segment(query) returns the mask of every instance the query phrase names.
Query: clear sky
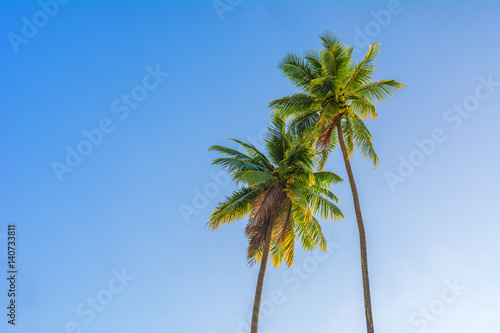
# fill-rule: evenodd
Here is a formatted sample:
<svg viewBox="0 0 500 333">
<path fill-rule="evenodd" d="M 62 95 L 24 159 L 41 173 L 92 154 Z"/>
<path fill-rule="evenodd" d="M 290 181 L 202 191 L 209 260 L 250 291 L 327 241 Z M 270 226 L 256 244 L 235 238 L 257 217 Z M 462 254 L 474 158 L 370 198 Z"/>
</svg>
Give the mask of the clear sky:
<svg viewBox="0 0 500 333">
<path fill-rule="evenodd" d="M 390 333 L 441 332 L 491 332 L 497 329 L 500 311 L 499 178 L 500 32 L 500 2 L 436 2 L 274 1 L 220 0 L 218 13 L 212 1 L 96 1 L 61 1 L 58 5 L 46 0 L 40 2 L 0 2 L 0 239 L 0 324 L 1 332 L 34 333 L 90 332 L 95 333 L 180 332 L 243 333 L 251 310 L 258 269 L 246 266 L 244 220 L 213 232 L 204 227 L 212 210 L 233 188 L 210 162 L 217 156 L 207 150 L 213 143 L 233 146 L 227 139 L 253 140 L 257 145 L 269 119 L 268 102 L 294 91 L 276 66 L 285 53 L 320 47 L 318 36 L 328 28 L 346 43 L 356 45 L 358 60 L 367 51 L 367 42 L 381 41 L 382 49 L 377 61 L 376 79 L 395 79 L 407 85 L 395 98 L 378 107 L 379 119 L 368 122 L 381 163 L 377 169 L 357 155 L 352 160 L 367 230 L 373 309 L 376 331 Z M 335 187 L 346 221 L 322 223 L 330 244 L 328 256 L 297 250 L 294 268 L 267 269 L 260 332 L 363 333 L 364 317 L 357 231 L 348 181 Z M 16 327 L 7 324 L 6 235 L 8 223 L 17 225 L 17 310 Z M 326 168 L 348 179 L 338 151 Z"/>
</svg>

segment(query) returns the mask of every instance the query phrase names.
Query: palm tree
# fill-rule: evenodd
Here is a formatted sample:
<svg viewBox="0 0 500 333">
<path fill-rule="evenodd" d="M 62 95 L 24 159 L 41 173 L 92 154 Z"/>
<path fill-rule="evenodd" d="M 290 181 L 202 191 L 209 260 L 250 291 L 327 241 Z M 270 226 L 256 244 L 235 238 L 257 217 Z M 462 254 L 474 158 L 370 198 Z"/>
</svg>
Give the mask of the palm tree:
<svg viewBox="0 0 500 333">
<path fill-rule="evenodd" d="M 339 182 L 341 178 L 330 172 L 314 172 L 314 158 L 317 153 L 307 142 L 300 142 L 296 136 L 286 132 L 285 121 L 279 117 L 274 117 L 268 131 L 266 142 L 267 155 L 259 151 L 255 146 L 237 140 L 233 140 L 244 148 L 244 152 L 220 146 L 213 146 L 209 149 L 225 155 L 212 163 L 220 166 L 230 174 L 239 188 L 216 207 L 207 224 L 210 229 L 216 229 L 223 225 L 249 216 L 245 234 L 249 241 L 247 256 L 250 265 L 260 262 L 260 266 L 252 314 L 251 333 L 257 333 L 261 299 L 266 268 L 270 253 L 275 267 L 284 260 L 289 266 L 293 262 L 295 239 L 299 238 L 304 248 L 309 250 L 317 248 L 326 251 L 326 243 L 322 233 L 320 224 L 314 215 L 318 214 L 322 219 L 343 219 L 342 213 L 335 204 L 338 200 L 330 190 L 331 184 Z"/>
<path fill-rule="evenodd" d="M 364 157 L 370 159 L 375 168 L 378 163 L 378 158 L 373 148 L 372 137 L 363 120 L 377 118 L 375 103 L 385 101 L 405 85 L 392 80 L 371 81 L 375 68 L 374 61 L 380 49 L 379 42 L 371 45 L 363 60 L 358 63 L 353 63 L 352 56 L 353 47 L 344 46 L 335 35 L 327 32 L 321 36 L 323 50 L 310 50 L 302 57 L 295 54 L 288 54 L 282 60 L 279 66 L 283 73 L 300 92 L 292 94 L 271 102 L 270 107 L 279 114 L 290 119 L 290 126 L 295 134 L 315 138 L 317 150 L 321 152 L 318 163 L 320 171 L 322 170 L 332 150 L 340 144 L 351 188 L 360 240 L 360 250 L 367 333 L 374 333 L 368 271 L 366 238 L 357 189 L 349 160 L 355 148 L 359 148 Z"/>
</svg>

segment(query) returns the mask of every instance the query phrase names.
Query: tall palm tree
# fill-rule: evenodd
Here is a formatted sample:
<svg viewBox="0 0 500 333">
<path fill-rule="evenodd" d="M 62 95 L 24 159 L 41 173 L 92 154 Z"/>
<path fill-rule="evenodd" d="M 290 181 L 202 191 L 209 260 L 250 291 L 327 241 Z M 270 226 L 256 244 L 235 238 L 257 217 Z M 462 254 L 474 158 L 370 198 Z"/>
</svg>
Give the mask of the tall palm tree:
<svg viewBox="0 0 500 333">
<path fill-rule="evenodd" d="M 290 118 L 290 125 L 295 135 L 304 135 L 315 138 L 317 150 L 321 152 L 319 159 L 319 169 L 322 170 L 332 150 L 340 144 L 351 188 L 360 240 L 360 250 L 366 322 L 368 333 L 374 332 L 368 271 L 366 237 L 357 189 L 349 160 L 355 148 L 359 148 L 364 157 L 370 159 L 375 168 L 378 163 L 378 158 L 373 148 L 372 137 L 363 120 L 377 118 L 375 103 L 385 101 L 405 85 L 392 80 L 371 81 L 375 68 L 374 61 L 380 49 L 379 42 L 371 45 L 363 60 L 355 64 L 351 59 L 353 48 L 342 44 L 335 35 L 327 32 L 321 36 L 323 50 L 310 50 L 302 57 L 295 54 L 288 54 L 282 60 L 279 66 L 283 73 L 300 92 L 289 95 L 271 102 L 270 107 L 282 116 Z"/>
<path fill-rule="evenodd" d="M 257 333 L 262 292 L 267 263 L 270 253 L 275 267 L 284 261 L 290 266 L 293 262 L 295 239 L 299 238 L 305 250 L 317 248 L 326 251 L 326 245 L 316 214 L 325 219 L 343 219 L 342 213 L 335 204 L 338 200 L 330 190 L 331 184 L 339 182 L 341 178 L 330 172 L 314 172 L 314 158 L 317 153 L 307 142 L 299 141 L 297 137 L 287 132 L 285 121 L 279 117 L 274 117 L 268 131 L 266 142 L 267 155 L 259 151 L 255 146 L 237 140 L 233 140 L 243 147 L 244 152 L 220 146 L 213 146 L 209 149 L 225 155 L 212 163 L 220 166 L 230 174 L 239 188 L 218 205 L 207 223 L 209 228 L 216 229 L 223 225 L 249 216 L 245 234 L 249 241 L 247 256 L 250 266 L 260 261 L 260 265 L 252 315 L 251 333 Z"/>
</svg>

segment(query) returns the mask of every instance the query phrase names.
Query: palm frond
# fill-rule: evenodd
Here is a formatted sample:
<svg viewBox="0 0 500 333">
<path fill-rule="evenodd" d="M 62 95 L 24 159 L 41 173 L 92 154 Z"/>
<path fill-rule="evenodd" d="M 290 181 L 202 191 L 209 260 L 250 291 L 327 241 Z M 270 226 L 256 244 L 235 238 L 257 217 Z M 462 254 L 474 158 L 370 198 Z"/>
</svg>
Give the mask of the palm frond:
<svg viewBox="0 0 500 333">
<path fill-rule="evenodd" d="M 284 171 L 289 170 L 296 171 L 296 168 L 303 169 L 308 169 L 313 167 L 314 162 L 313 160 L 314 152 L 310 147 L 300 143 L 296 143 L 288 149 L 284 158 L 279 164 L 280 168 Z"/>
<path fill-rule="evenodd" d="M 360 96 L 354 95 L 347 95 L 346 98 L 351 101 L 351 109 L 362 119 L 375 119 L 378 117 L 376 111 L 376 107 L 370 102 L 366 100 Z"/>
<path fill-rule="evenodd" d="M 322 44 L 325 49 L 329 49 L 341 45 L 340 39 L 333 33 L 330 31 L 324 31 L 320 36 L 321 41 L 322 39 Z"/>
<path fill-rule="evenodd" d="M 296 222 L 295 225 L 295 232 L 300 240 L 302 247 L 306 250 L 312 250 L 317 248 L 325 252 L 327 248 L 326 241 L 322 233 L 322 230 L 320 225 L 316 218 L 309 220 L 305 217 L 299 211 L 294 217 Z"/>
<path fill-rule="evenodd" d="M 236 221 L 250 214 L 252 201 L 258 196 L 261 191 L 258 189 L 244 187 L 235 191 L 222 202 L 218 204 L 214 212 L 211 213 L 209 222 L 206 224 L 210 229 L 215 230 L 219 228 L 222 225 Z"/>
<path fill-rule="evenodd" d="M 297 220 L 298 215 L 303 221 L 310 221 L 314 218 L 312 212 L 311 208 L 307 199 L 302 191 L 298 187 L 294 187 L 286 190 L 288 196 L 293 202 L 292 206 L 294 211 L 294 218 Z"/>
<path fill-rule="evenodd" d="M 304 58 L 307 62 L 310 68 L 313 70 L 316 77 L 320 77 L 322 73 L 321 52 L 321 51 L 316 49 L 312 49 L 307 51 L 306 50 Z"/>
<path fill-rule="evenodd" d="M 366 84 L 359 88 L 355 93 L 358 94 L 368 101 L 373 102 L 375 101 L 382 102 L 393 96 L 396 92 L 404 87 L 404 85 L 394 80 L 383 80 L 375 82 Z"/>
<path fill-rule="evenodd" d="M 209 151 L 216 151 L 222 154 L 230 157 L 239 159 L 252 162 L 252 159 L 248 156 L 241 152 L 234 149 L 229 148 L 217 145 L 214 145 L 209 148 Z"/>
<path fill-rule="evenodd" d="M 299 138 L 303 138 L 306 134 L 311 133 L 314 129 L 314 127 L 317 122 L 319 118 L 319 110 L 313 110 L 307 113 L 294 116 L 290 118 L 289 125 L 289 130 L 292 135 Z"/>
<path fill-rule="evenodd" d="M 308 113 L 312 109 L 318 108 L 318 103 L 315 98 L 305 93 L 296 93 L 270 102 L 269 106 L 272 110 L 276 110 L 279 114 L 286 118 L 292 115 L 303 114 Z"/>
<path fill-rule="evenodd" d="M 351 91 L 355 90 L 359 87 L 368 83 L 371 81 L 371 76 L 375 68 L 374 61 L 380 50 L 380 44 L 378 41 L 377 43 L 370 45 L 364 59 L 352 67 L 350 76 L 345 84 L 344 89 L 347 91 L 351 90 Z"/>
<path fill-rule="evenodd" d="M 342 134 L 344 142 L 348 157 L 349 159 L 352 155 L 354 150 L 353 133 L 352 126 L 349 116 L 343 116 L 341 122 Z"/>
<path fill-rule="evenodd" d="M 235 171 L 233 174 L 233 178 L 237 185 L 238 184 L 243 183 L 251 187 L 255 187 L 258 186 L 262 187 L 267 186 L 271 186 L 276 183 L 276 180 L 272 173 L 268 171 L 262 171 L 249 170 L 245 171 Z"/>
<path fill-rule="evenodd" d="M 336 206 L 334 202 L 328 198 L 326 198 L 312 191 L 308 191 L 304 193 L 309 203 L 313 210 L 313 213 L 319 215 L 322 219 L 340 220 L 345 219 L 340 209 Z"/>
<path fill-rule="evenodd" d="M 266 149 L 270 159 L 273 163 L 277 165 L 284 157 L 288 148 L 288 143 L 286 129 L 286 121 L 278 114 L 274 114 L 271 119 L 271 124 L 268 128 L 265 141 L 266 145 Z"/>
<path fill-rule="evenodd" d="M 371 161 L 375 167 L 378 165 L 379 161 L 378 157 L 375 152 L 372 143 L 372 137 L 368 129 L 362 120 L 355 114 L 350 120 L 353 136 L 353 140 L 355 147 L 360 149 L 363 156 Z"/>
<path fill-rule="evenodd" d="M 322 76 L 333 76 L 335 84 L 334 85 L 336 90 L 342 87 L 342 86 L 350 75 L 350 66 L 351 60 L 352 48 L 347 48 L 339 42 L 329 47 L 325 47 L 321 54 L 322 66 Z"/>
<path fill-rule="evenodd" d="M 311 80 L 315 79 L 315 75 L 313 71 L 302 57 L 298 55 L 293 53 L 289 53 L 282 59 L 278 67 L 282 70 L 283 74 L 291 81 L 294 86 L 300 89 L 303 89 L 308 86 Z"/>
<path fill-rule="evenodd" d="M 258 161 L 258 162 L 264 166 L 269 170 L 273 170 L 273 165 L 265 155 L 265 154 L 259 151 L 254 145 L 250 143 L 246 143 L 235 139 L 229 139 L 241 145 L 244 149 L 247 155 L 254 160 Z"/>
<path fill-rule="evenodd" d="M 220 166 L 222 169 L 226 169 L 230 173 L 237 171 L 246 171 L 250 170 L 261 171 L 266 171 L 267 169 L 260 165 L 245 160 L 234 158 L 230 158 L 227 157 L 223 158 L 216 158 L 211 164 Z"/>
<path fill-rule="evenodd" d="M 324 185 L 328 185 L 328 186 L 333 183 L 339 183 L 343 181 L 343 179 L 334 173 L 329 171 L 320 171 L 314 173 L 314 176 L 316 180 L 316 183 Z"/>
</svg>

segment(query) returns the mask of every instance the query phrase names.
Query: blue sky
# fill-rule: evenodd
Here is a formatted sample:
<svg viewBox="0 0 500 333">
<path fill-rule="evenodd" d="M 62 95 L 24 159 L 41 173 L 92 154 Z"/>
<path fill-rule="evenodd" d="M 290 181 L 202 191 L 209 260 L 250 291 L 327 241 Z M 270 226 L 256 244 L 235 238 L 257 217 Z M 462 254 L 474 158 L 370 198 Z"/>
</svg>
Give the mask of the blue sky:
<svg viewBox="0 0 500 333">
<path fill-rule="evenodd" d="M 500 2 L 423 2 L 271 1 L 223 1 L 226 11 L 218 13 L 212 1 L 97 2 L 72 1 L 51 7 L 43 0 L 52 16 L 43 14 L 39 2 L 0 2 L 0 85 L 0 237 L 5 236 L 8 223 L 18 225 L 18 315 L 15 329 L 5 322 L 7 281 L 1 278 L 2 332 L 71 332 L 180 332 L 243 333 L 252 306 L 257 270 L 245 264 L 244 220 L 213 232 L 204 227 L 213 206 L 233 189 L 210 163 L 216 155 L 207 151 L 212 144 L 232 145 L 227 139 L 253 140 L 257 145 L 269 119 L 267 103 L 293 91 L 276 66 L 285 53 L 320 47 L 318 36 L 328 28 L 346 43 L 355 45 L 359 59 L 367 49 L 366 42 L 382 41 L 382 49 L 377 61 L 376 79 L 393 78 L 407 85 L 394 99 L 378 107 L 379 119 L 368 122 L 381 163 L 375 170 L 357 154 L 352 159 L 367 231 L 375 326 L 377 331 L 398 333 L 462 331 L 491 332 L 500 312 L 499 223 L 499 170 L 500 40 Z M 261 332 L 363 332 L 364 318 L 357 234 L 349 186 L 347 181 L 335 187 L 346 221 L 322 223 L 330 245 L 328 255 L 297 251 L 294 268 L 267 269 Z M 335 152 L 326 167 L 347 179 L 339 152 Z M 2 278 L 5 274 L 6 238 L 0 238 Z M 86 144 L 84 131 L 93 134 L 94 144 Z M 87 156 L 67 157 L 68 151 L 79 151 Z M 196 213 L 182 215 L 181 209 L 188 206 Z"/>
</svg>

